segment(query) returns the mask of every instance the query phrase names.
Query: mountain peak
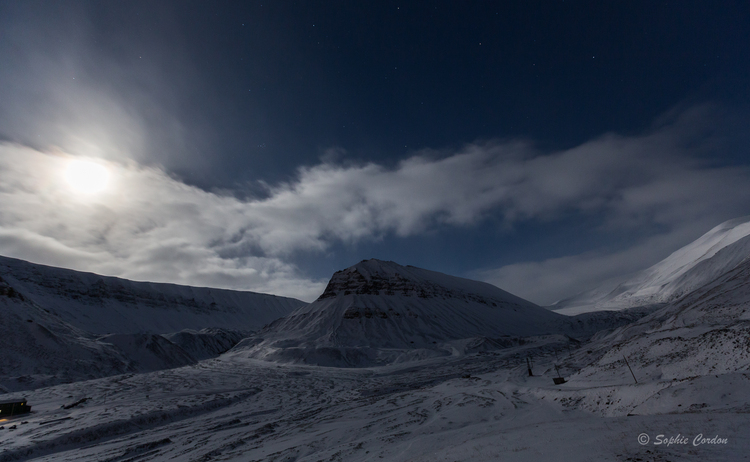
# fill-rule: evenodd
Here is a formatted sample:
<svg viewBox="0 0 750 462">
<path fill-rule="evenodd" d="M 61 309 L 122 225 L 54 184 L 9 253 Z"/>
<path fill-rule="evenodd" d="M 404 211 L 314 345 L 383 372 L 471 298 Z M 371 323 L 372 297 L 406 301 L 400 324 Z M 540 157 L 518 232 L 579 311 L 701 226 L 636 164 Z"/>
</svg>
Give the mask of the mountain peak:
<svg viewBox="0 0 750 462">
<path fill-rule="evenodd" d="M 334 273 L 324 293 L 314 302 L 267 326 L 254 337 L 246 339 L 235 350 L 259 359 L 310 363 L 333 366 L 361 366 L 405 360 L 412 357 L 429 357 L 453 354 L 453 347 L 444 345 L 449 342 L 480 337 L 490 338 L 547 334 L 567 325 L 563 317 L 489 284 L 388 261 L 369 259 Z"/>
<path fill-rule="evenodd" d="M 717 232 L 725 231 L 730 230 L 742 225 L 750 224 L 750 215 L 728 220 L 718 225 L 708 232 L 707 234 L 711 234 Z"/>
<path fill-rule="evenodd" d="M 392 261 L 369 259 L 360 262 L 348 268 L 335 272 L 320 299 L 321 300 L 354 294 L 359 295 L 400 296 L 428 298 L 472 298 L 483 303 L 493 300 L 514 301 L 525 305 L 530 303 L 490 284 L 448 275 L 411 266 L 404 266 Z"/>
</svg>

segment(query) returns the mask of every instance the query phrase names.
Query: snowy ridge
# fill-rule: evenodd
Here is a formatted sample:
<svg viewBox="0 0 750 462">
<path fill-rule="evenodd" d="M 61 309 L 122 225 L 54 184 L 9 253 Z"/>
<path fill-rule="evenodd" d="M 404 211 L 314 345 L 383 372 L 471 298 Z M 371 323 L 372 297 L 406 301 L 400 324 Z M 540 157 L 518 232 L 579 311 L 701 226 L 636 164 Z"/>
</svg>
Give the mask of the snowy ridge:
<svg viewBox="0 0 750 462">
<path fill-rule="evenodd" d="M 194 363 L 194 359 L 181 348 L 161 336 L 152 334 L 113 334 L 99 339 L 63 321 L 53 313 L 37 305 L 0 278 L 0 361 L 0 388 L 11 390 L 25 389 L 65 382 L 75 381 L 128 372 L 143 372 L 176 367 Z"/>
<path fill-rule="evenodd" d="M 14 288 L 39 305 L 59 316 L 63 321 L 89 332 L 102 334 L 117 333 L 170 333 L 188 329 L 199 329 L 214 327 L 247 331 L 256 330 L 276 319 L 282 317 L 306 303 L 295 299 L 258 293 L 157 283 L 139 282 L 35 264 L 0 256 L 0 275 Z"/>
<path fill-rule="evenodd" d="M 199 360 L 215 357 L 231 348 L 251 329 L 256 329 L 306 303 L 297 300 L 261 294 L 163 284 L 142 283 L 51 267 L 0 257 L 0 389 L 13 390 L 26 389 L 117 374 L 160 370 L 192 364 Z M 228 330 L 221 327 L 243 330 Z"/>
<path fill-rule="evenodd" d="M 608 293 L 602 294 L 596 290 L 583 293 L 559 302 L 549 308 L 562 314 L 572 315 L 590 311 L 603 310 L 617 310 L 625 308 L 668 303 L 704 285 L 734 268 L 750 256 L 750 216 L 727 221 L 717 226 L 690 244 L 676 251 L 657 264 L 637 274 Z"/>
<path fill-rule="evenodd" d="M 503 303 L 514 303 L 520 306 L 530 306 L 534 304 L 487 283 L 448 275 L 407 265 L 403 266 L 391 261 L 384 261 L 370 259 L 334 274 L 319 300 L 350 294 L 365 295 L 392 295 L 415 296 L 422 298 L 450 298 L 475 301 L 486 304 L 494 300 Z"/>
</svg>

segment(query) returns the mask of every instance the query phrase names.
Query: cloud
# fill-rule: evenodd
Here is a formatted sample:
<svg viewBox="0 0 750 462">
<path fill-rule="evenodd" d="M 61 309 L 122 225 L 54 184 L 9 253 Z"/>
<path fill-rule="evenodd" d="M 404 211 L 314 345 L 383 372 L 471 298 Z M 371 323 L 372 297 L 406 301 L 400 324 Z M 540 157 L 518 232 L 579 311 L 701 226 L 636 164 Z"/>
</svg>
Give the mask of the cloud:
<svg viewBox="0 0 750 462">
<path fill-rule="evenodd" d="M 324 248 L 331 238 L 352 241 L 394 233 L 400 236 L 414 235 L 439 226 L 470 226 L 490 216 L 499 216 L 509 225 L 530 220 L 550 222 L 574 214 L 604 216 L 604 227 L 637 229 L 656 226 L 679 227 L 683 224 L 746 212 L 750 191 L 745 187 L 750 179 L 748 166 L 720 166 L 705 157 L 704 146 L 714 141 L 708 136 L 699 143 L 690 140 L 698 117 L 705 124 L 707 108 L 699 107 L 675 117 L 671 122 L 642 135 L 628 136 L 609 134 L 570 149 L 554 152 L 539 152 L 531 143 L 520 141 L 491 142 L 468 145 L 455 152 L 419 152 L 390 169 L 374 163 L 356 166 L 325 163 L 300 169 L 295 180 L 270 188 L 270 197 L 252 206 L 263 218 L 258 223 L 263 232 L 256 237 L 265 250 L 278 253 L 298 247 Z M 267 232 L 276 229 L 279 223 L 289 224 L 283 234 Z"/>
<path fill-rule="evenodd" d="M 249 199 L 203 190 L 176 179 L 161 169 L 130 163 L 106 162 L 112 173 L 112 185 L 100 195 L 82 197 L 65 184 L 61 173 L 73 156 L 41 151 L 15 144 L 0 144 L 0 254 L 131 278 L 266 291 L 312 300 L 321 292 L 325 282 L 305 277 L 293 264 L 296 252 L 321 252 L 336 242 L 346 244 L 420 234 L 449 227 L 470 227 L 490 217 L 499 218 L 510 232 L 518 222 L 555 222 L 571 216 L 600 216 L 601 230 L 629 230 L 647 240 L 634 240 L 628 250 L 598 249 L 585 254 L 537 262 L 526 262 L 480 273 L 481 277 L 537 302 L 547 303 L 601 281 L 639 268 L 725 219 L 746 214 L 750 196 L 750 169 L 746 166 L 719 166 L 705 154 L 711 151 L 712 137 L 691 140 L 698 120 L 707 125 L 706 108 L 697 108 L 677 115 L 647 133 L 634 136 L 608 134 L 570 149 L 544 153 L 525 141 L 494 141 L 471 144 L 453 152 L 420 151 L 391 168 L 373 163 L 346 165 L 328 161 L 299 169 L 292 181 L 266 186 L 266 197 Z"/>
<path fill-rule="evenodd" d="M 73 156 L 43 152 L 17 145 L 5 144 L 0 147 L 0 253 L 37 262 L 135 279 L 251 290 L 274 293 L 311 300 L 322 292 L 325 282 L 301 276 L 295 266 L 273 256 L 250 254 L 242 249 L 242 227 L 252 223 L 247 204 L 232 197 L 209 193 L 171 178 L 161 170 L 131 164 L 105 163 L 112 174 L 112 182 L 103 193 L 92 196 L 79 194 L 67 184 L 63 174 Z"/>
<path fill-rule="evenodd" d="M 592 289 L 591 297 L 606 295 L 627 277 L 665 258 L 679 246 L 689 243 L 715 225 L 717 221 L 703 220 L 688 225 L 678 226 L 668 231 L 648 237 L 623 250 L 597 249 L 574 255 L 547 259 L 542 261 L 530 261 L 515 263 L 498 268 L 473 271 L 470 276 L 476 279 L 491 283 L 521 297 L 544 306 L 550 305 L 560 300 Z"/>
</svg>

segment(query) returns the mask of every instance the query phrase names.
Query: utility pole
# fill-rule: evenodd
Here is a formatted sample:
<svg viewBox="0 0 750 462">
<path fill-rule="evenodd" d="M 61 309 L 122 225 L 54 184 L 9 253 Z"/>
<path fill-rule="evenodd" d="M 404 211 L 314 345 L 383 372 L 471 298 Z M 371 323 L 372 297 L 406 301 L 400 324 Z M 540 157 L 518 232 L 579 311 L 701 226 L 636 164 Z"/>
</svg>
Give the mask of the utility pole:
<svg viewBox="0 0 750 462">
<path fill-rule="evenodd" d="M 527 356 L 526 360 L 527 364 L 528 371 L 528 375 L 531 377 L 533 376 L 532 369 L 529 357 Z"/>
<path fill-rule="evenodd" d="M 566 381 L 560 374 L 559 369 L 557 364 L 554 365 L 557 375 L 558 376 L 553 378 L 553 382 L 557 385 L 559 385 L 565 383 Z"/>
<path fill-rule="evenodd" d="M 638 383 L 636 378 L 632 370 L 632 369 L 629 364 L 624 354 L 623 357 L 623 358 L 627 366 L 631 373 L 636 384 Z"/>
</svg>

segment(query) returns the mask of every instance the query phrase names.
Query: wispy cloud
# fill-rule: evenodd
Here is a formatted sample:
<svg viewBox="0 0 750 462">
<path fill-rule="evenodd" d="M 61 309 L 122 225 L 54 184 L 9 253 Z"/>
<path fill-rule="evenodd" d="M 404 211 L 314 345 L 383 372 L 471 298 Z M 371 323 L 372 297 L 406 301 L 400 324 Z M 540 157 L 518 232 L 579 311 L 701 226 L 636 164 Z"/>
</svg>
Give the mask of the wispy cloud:
<svg viewBox="0 0 750 462">
<path fill-rule="evenodd" d="M 310 280 L 293 265 L 295 251 L 320 252 L 335 242 L 352 243 L 365 240 L 414 235 L 445 227 L 471 226 L 491 216 L 500 218 L 511 228 L 517 222 L 557 220 L 573 214 L 600 216 L 604 227 L 632 229 L 653 237 L 617 254 L 607 250 L 541 262 L 528 262 L 479 273 L 483 278 L 540 303 L 548 303 L 594 283 L 633 270 L 642 263 L 727 218 L 745 213 L 750 199 L 750 168 L 714 165 L 707 156 L 714 147 L 710 135 L 697 144 L 692 136 L 696 128 L 709 123 L 701 107 L 678 115 L 645 134 L 634 136 L 606 135 L 573 148 L 554 152 L 541 152 L 527 141 L 499 141 L 470 144 L 454 152 L 421 151 L 390 168 L 373 163 L 350 165 L 331 162 L 300 168 L 292 181 L 269 186 L 265 198 L 243 199 L 190 186 L 157 168 L 147 168 L 134 163 L 107 163 L 112 173 L 112 187 L 97 196 L 81 197 L 66 185 L 61 173 L 72 156 L 43 152 L 15 144 L 0 145 L 0 253 L 37 261 L 131 278 L 257 290 L 312 299 L 322 290 L 324 281 Z"/>
<path fill-rule="evenodd" d="M 666 257 L 678 247 L 692 241 L 719 221 L 700 220 L 692 223 L 679 223 L 673 228 L 648 237 L 623 250 L 597 249 L 578 254 L 552 258 L 540 261 L 526 261 L 512 264 L 497 268 L 476 270 L 469 275 L 473 278 L 491 283 L 522 297 L 542 305 L 550 305 L 560 300 L 585 291 L 593 290 L 592 296 L 604 296 L 626 277 L 653 264 Z"/>
</svg>

